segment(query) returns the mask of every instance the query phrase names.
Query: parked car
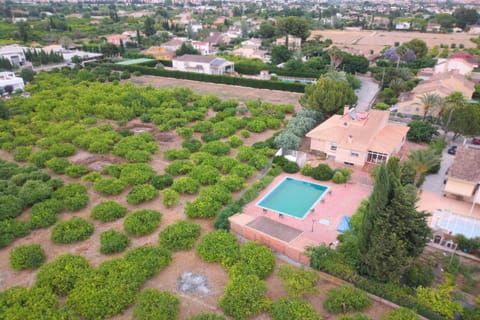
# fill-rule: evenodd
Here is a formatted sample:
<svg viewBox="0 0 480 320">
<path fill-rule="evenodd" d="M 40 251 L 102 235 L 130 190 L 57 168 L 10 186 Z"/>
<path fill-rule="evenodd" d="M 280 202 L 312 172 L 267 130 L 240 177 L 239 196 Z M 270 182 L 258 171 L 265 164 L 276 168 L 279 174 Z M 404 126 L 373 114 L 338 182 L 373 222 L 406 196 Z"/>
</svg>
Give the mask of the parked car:
<svg viewBox="0 0 480 320">
<path fill-rule="evenodd" d="M 472 140 L 472 144 L 479 145 L 480 145 L 480 136 L 476 137 L 475 136 Z"/>
<path fill-rule="evenodd" d="M 457 146 L 455 145 L 453 145 L 449 147 L 447 151 L 448 154 L 455 155 L 457 150 Z"/>
</svg>

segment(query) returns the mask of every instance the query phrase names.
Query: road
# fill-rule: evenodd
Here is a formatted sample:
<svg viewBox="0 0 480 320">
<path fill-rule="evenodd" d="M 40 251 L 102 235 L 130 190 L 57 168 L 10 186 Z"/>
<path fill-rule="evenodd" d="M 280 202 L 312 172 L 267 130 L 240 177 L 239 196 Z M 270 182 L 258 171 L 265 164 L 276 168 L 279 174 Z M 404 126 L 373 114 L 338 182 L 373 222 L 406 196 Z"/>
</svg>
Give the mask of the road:
<svg viewBox="0 0 480 320">
<path fill-rule="evenodd" d="M 358 99 L 356 109 L 356 111 L 360 112 L 364 112 L 369 110 L 374 99 L 376 95 L 380 89 L 379 85 L 371 78 L 362 76 L 356 76 L 362 83 L 362 88 L 355 90 L 355 94 L 357 95 Z"/>
<path fill-rule="evenodd" d="M 421 187 L 422 190 L 424 190 L 439 194 L 443 193 L 444 186 L 444 181 L 446 177 L 446 172 L 452 164 L 454 159 L 454 155 L 447 154 L 448 147 L 443 150 L 442 155 L 441 165 L 440 169 L 438 173 L 434 174 L 427 175 L 425 180 Z"/>
</svg>

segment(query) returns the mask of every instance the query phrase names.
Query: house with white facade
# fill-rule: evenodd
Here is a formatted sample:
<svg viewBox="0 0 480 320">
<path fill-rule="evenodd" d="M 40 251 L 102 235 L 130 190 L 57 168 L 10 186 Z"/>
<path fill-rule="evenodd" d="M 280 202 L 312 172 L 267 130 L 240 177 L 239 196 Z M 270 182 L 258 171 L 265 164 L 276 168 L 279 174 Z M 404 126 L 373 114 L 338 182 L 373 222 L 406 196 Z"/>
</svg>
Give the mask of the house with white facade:
<svg viewBox="0 0 480 320">
<path fill-rule="evenodd" d="M 22 78 L 20 77 L 14 76 L 16 75 L 12 72 L 0 72 L 0 91 L 4 92 L 8 92 L 9 91 L 14 92 L 18 90 L 24 90 L 24 82 Z"/>
<path fill-rule="evenodd" d="M 287 42 L 288 41 L 288 49 L 293 50 L 301 48 L 302 40 L 301 38 L 290 35 L 286 36 L 284 36 L 277 39 L 276 38 L 275 45 L 280 46 L 286 46 Z"/>
<path fill-rule="evenodd" d="M 191 43 L 194 49 L 195 49 L 200 52 L 201 55 L 209 55 L 211 52 L 211 47 L 209 42 L 205 41 L 192 41 Z"/>
<path fill-rule="evenodd" d="M 229 74 L 234 72 L 234 63 L 221 58 L 211 56 L 191 55 L 184 55 L 182 56 L 173 58 L 172 61 L 173 69 L 179 71 L 202 73 L 207 74 L 216 75 L 220 75 Z"/>
<path fill-rule="evenodd" d="M 9 60 L 12 65 L 15 65 L 20 66 L 25 64 L 26 62 L 26 58 L 24 52 L 26 48 L 17 44 L 12 45 L 0 46 L 0 57 Z"/>
<path fill-rule="evenodd" d="M 411 23 L 409 22 L 398 22 L 400 23 L 396 23 L 395 28 L 397 30 L 409 30 L 411 27 Z"/>
</svg>

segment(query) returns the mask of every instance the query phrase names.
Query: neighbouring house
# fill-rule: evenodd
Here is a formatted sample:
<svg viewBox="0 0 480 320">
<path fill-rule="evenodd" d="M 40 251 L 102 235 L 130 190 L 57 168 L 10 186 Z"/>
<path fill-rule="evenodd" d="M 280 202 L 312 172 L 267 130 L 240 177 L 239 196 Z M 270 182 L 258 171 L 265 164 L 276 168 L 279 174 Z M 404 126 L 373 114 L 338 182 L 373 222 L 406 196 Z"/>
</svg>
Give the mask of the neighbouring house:
<svg viewBox="0 0 480 320">
<path fill-rule="evenodd" d="M 209 42 L 203 41 L 192 41 L 191 43 L 194 49 L 195 49 L 200 52 L 201 55 L 209 55 L 211 52 L 211 50 Z"/>
<path fill-rule="evenodd" d="M 399 152 L 405 141 L 409 127 L 402 125 L 389 123 L 389 111 L 375 110 L 371 110 L 366 113 L 360 113 L 345 106 L 343 115 L 334 115 L 306 134 L 306 137 L 310 138 L 310 151 L 325 154 L 327 158 L 333 160 L 338 163 L 354 166 L 363 166 L 367 163 L 377 164 L 378 163 L 385 163 L 391 156 L 395 156 Z"/>
<path fill-rule="evenodd" d="M 128 42 L 132 42 L 132 40 L 129 35 L 123 34 L 113 34 L 105 37 L 107 42 L 111 43 L 118 46 L 122 43 L 125 44 Z"/>
<path fill-rule="evenodd" d="M 372 22 L 372 27 L 375 29 L 382 29 L 387 30 L 388 28 L 389 22 L 390 22 L 388 18 L 384 17 L 374 17 L 373 21 Z"/>
<path fill-rule="evenodd" d="M 183 55 L 183 56 L 172 58 L 173 69 L 176 70 L 181 71 L 201 73 L 214 75 L 218 75 L 229 74 L 234 72 L 234 63 L 221 58 L 211 56 L 191 55 Z"/>
<path fill-rule="evenodd" d="M 162 44 L 160 47 L 166 49 L 166 50 L 174 52 L 181 48 L 182 45 L 186 40 L 182 38 L 174 38 Z"/>
<path fill-rule="evenodd" d="M 9 92 L 8 87 L 10 86 L 12 90 L 10 91 L 14 92 L 18 90 L 24 90 L 24 82 L 22 78 L 20 77 L 14 76 L 16 75 L 12 72 L 0 72 L 0 90 L 3 92 Z"/>
<path fill-rule="evenodd" d="M 468 33 L 472 35 L 480 35 L 480 25 L 474 25 L 476 26 L 471 26 L 470 29 Z"/>
<path fill-rule="evenodd" d="M 210 32 L 210 35 L 204 40 L 207 42 L 212 46 L 216 45 L 217 46 L 223 44 L 225 44 L 229 42 L 229 38 L 223 33 L 219 32 Z"/>
<path fill-rule="evenodd" d="M 156 60 L 172 60 L 175 55 L 176 55 L 175 51 L 171 51 L 164 48 L 160 46 L 153 46 L 145 50 L 141 51 L 141 53 L 145 55 L 149 55 L 153 56 Z"/>
<path fill-rule="evenodd" d="M 255 38 L 251 38 L 251 39 L 246 40 L 241 43 L 242 45 L 242 47 L 247 47 L 251 48 L 258 49 L 260 48 L 262 44 L 262 40 L 260 39 Z"/>
<path fill-rule="evenodd" d="M 411 27 L 411 23 L 409 22 L 399 22 L 395 24 L 395 29 L 398 30 L 409 30 Z"/>
<path fill-rule="evenodd" d="M 441 28 L 441 25 L 437 23 L 428 23 L 426 27 L 426 31 L 429 32 L 440 32 Z"/>
<path fill-rule="evenodd" d="M 466 99 L 470 99 L 475 89 L 474 83 L 468 80 L 456 70 L 448 72 L 435 74 L 429 79 L 421 82 L 410 92 L 400 96 L 400 100 L 396 105 L 398 112 L 402 114 L 423 116 L 425 112 L 421 99 L 424 94 L 436 94 L 443 98 L 456 91 L 461 92 Z M 436 116 L 439 110 L 431 110 L 431 115 Z"/>
<path fill-rule="evenodd" d="M 26 58 L 24 52 L 26 48 L 16 44 L 12 45 L 0 46 L 0 57 L 9 60 L 12 65 L 21 66 L 25 64 L 26 62 Z"/>
<path fill-rule="evenodd" d="M 480 149 L 464 147 L 458 147 L 455 156 L 453 163 L 448 170 L 448 173 L 444 189 L 444 195 L 452 195 L 466 201 L 480 203 L 480 197 L 475 197 L 480 186 Z"/>
<path fill-rule="evenodd" d="M 276 38 L 275 45 L 280 46 L 286 46 L 287 39 L 288 37 L 288 49 L 294 50 L 300 48 L 301 48 L 302 40 L 301 38 L 292 36 L 293 35 L 287 35 L 289 36 L 284 36 L 277 39 Z"/>
<path fill-rule="evenodd" d="M 269 60 L 267 51 L 253 48 L 249 47 L 242 47 L 232 51 L 232 54 L 240 57 L 252 59 L 256 59 L 254 58 L 260 59 L 265 62 Z"/>
<path fill-rule="evenodd" d="M 470 75 L 476 66 L 476 65 L 464 59 L 457 58 L 453 58 L 449 59 L 438 59 L 437 63 L 434 67 L 434 73 L 444 73 L 456 70 L 459 74 L 464 75 Z"/>
</svg>

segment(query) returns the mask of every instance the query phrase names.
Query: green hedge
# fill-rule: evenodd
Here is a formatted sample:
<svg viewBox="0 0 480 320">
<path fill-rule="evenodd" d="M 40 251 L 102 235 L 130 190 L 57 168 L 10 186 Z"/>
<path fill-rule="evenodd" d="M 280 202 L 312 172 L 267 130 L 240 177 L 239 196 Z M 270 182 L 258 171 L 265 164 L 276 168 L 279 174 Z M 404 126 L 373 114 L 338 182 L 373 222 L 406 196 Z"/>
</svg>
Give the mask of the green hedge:
<svg viewBox="0 0 480 320">
<path fill-rule="evenodd" d="M 131 72 L 138 71 L 145 75 L 150 75 L 168 77 L 206 82 L 218 83 L 230 85 L 234 85 L 264 89 L 268 89 L 303 93 L 304 91 L 305 85 L 300 83 L 289 83 L 278 81 L 270 81 L 219 75 L 212 75 L 197 73 L 185 72 L 161 69 L 157 69 L 138 65 L 126 65 L 126 66 L 110 64 L 106 64 L 104 65 L 116 70 L 127 70 Z"/>
</svg>

